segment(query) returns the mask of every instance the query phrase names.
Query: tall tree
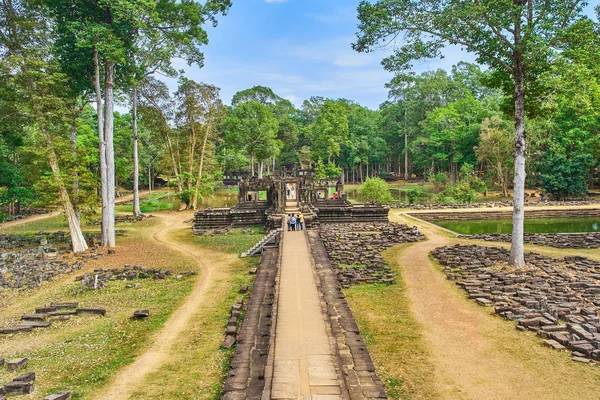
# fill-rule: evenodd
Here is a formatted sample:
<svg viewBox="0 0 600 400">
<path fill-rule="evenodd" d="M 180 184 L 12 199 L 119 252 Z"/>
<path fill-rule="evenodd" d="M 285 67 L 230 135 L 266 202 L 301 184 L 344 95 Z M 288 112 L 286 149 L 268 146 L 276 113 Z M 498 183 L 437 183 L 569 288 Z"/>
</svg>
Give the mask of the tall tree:
<svg viewBox="0 0 600 400">
<path fill-rule="evenodd" d="M 66 77 L 58 71 L 57 66 L 49 53 L 51 42 L 44 16 L 35 5 L 27 1 L 2 0 L 0 11 L 0 53 L 2 57 L 0 70 L 3 80 L 9 80 L 15 89 L 18 89 L 21 96 L 20 111 L 15 117 L 19 118 L 21 113 L 35 121 L 35 128 L 39 130 L 43 138 L 43 144 L 56 188 L 68 222 L 74 252 L 86 251 L 87 247 L 63 174 L 59 159 L 59 154 L 55 145 L 57 133 L 68 127 L 68 122 L 64 116 L 68 115 L 68 100 L 62 96 L 66 93 L 63 89 L 67 82 Z"/>
<path fill-rule="evenodd" d="M 398 37 L 404 40 L 383 63 L 386 69 L 402 73 L 408 70 L 414 60 L 441 57 L 443 48 L 448 44 L 457 45 L 476 54 L 478 62 L 492 67 L 501 82 L 512 82 L 511 90 L 514 102 L 515 166 L 513 228 L 510 263 L 519 267 L 524 265 L 524 245 L 523 241 L 526 145 L 525 134 L 525 110 L 526 88 L 534 86 L 536 78 L 540 72 L 547 68 L 553 49 L 560 45 L 560 38 L 572 25 L 583 19 L 583 8 L 587 2 L 578 0 L 453 0 L 445 2 L 430 0 L 379 0 L 373 4 L 363 0 L 358 8 L 359 30 L 354 49 L 363 52 L 371 51 L 382 44 L 394 43 Z"/>
<path fill-rule="evenodd" d="M 341 148 L 341 144 L 347 140 L 349 130 L 346 104 L 340 101 L 325 100 L 319 109 L 318 114 L 312 127 L 313 153 L 314 151 L 316 158 L 326 157 L 330 163 L 332 158 L 340 155 Z"/>
<path fill-rule="evenodd" d="M 225 122 L 225 127 L 226 135 L 225 140 L 233 146 L 245 150 L 250 157 L 252 175 L 255 176 L 255 162 L 258 162 L 258 177 L 262 178 L 264 162 L 272 157 L 280 148 L 280 144 L 276 137 L 279 125 L 277 119 L 268 107 L 260 103 L 253 101 L 239 104 L 230 114 Z"/>
</svg>

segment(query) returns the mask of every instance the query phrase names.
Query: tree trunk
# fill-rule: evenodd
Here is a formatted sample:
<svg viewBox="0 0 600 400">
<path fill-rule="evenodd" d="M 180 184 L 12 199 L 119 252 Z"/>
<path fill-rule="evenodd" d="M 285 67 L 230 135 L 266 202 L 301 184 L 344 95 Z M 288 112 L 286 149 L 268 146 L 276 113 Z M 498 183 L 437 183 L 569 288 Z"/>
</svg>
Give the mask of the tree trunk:
<svg viewBox="0 0 600 400">
<path fill-rule="evenodd" d="M 151 170 L 151 166 L 149 166 L 148 169 L 148 189 L 151 194 L 152 191 L 152 183 Z"/>
<path fill-rule="evenodd" d="M 199 170 L 193 200 L 193 209 L 197 209 L 198 205 L 199 192 L 202 179 L 204 161 L 207 143 L 211 128 L 211 120 L 209 116 L 209 121 L 207 125 L 205 136 L 203 142 L 201 153 Z"/>
<path fill-rule="evenodd" d="M 108 215 L 108 203 L 107 180 L 106 151 L 106 146 L 104 132 L 103 103 L 100 82 L 100 72 L 98 54 L 97 49 L 94 49 L 94 84 L 96 96 L 96 102 L 98 129 L 99 149 L 100 178 L 101 180 L 101 199 L 102 203 L 101 208 L 102 217 L 101 230 L 101 241 L 104 246 L 108 237 L 109 218 Z"/>
<path fill-rule="evenodd" d="M 525 122 L 525 115 L 524 100 L 525 96 L 524 83 L 524 73 L 520 58 L 516 61 L 514 78 L 515 80 L 515 137 L 514 168 L 515 172 L 514 183 L 514 196 L 512 241 L 510 255 L 510 264 L 516 267 L 521 267 L 525 265 L 524 256 L 524 202 L 526 173 L 525 168 L 526 155 Z"/>
<path fill-rule="evenodd" d="M 77 134 L 76 128 L 77 114 L 74 109 L 74 112 L 71 119 L 70 134 L 71 145 L 73 158 L 73 165 L 74 169 L 73 174 L 73 194 L 75 198 L 75 201 L 73 201 L 73 205 L 75 212 L 76 217 L 78 221 L 81 221 L 80 217 L 80 213 L 78 205 L 79 185 L 79 180 L 77 168 L 78 164 L 77 159 Z"/>
<path fill-rule="evenodd" d="M 258 170 L 259 175 L 258 178 L 261 179 L 263 178 L 263 175 L 264 161 L 260 161 L 258 162 L 258 166 L 259 172 Z"/>
<path fill-rule="evenodd" d="M 107 227 L 107 237 L 103 241 L 103 246 L 116 247 L 115 226 L 115 172 L 114 149 L 114 80 L 115 66 L 110 62 L 106 62 L 105 67 L 105 102 L 104 113 L 104 137 L 106 145 L 106 164 L 107 212 L 108 216 Z"/>
<path fill-rule="evenodd" d="M 136 218 L 142 215 L 140 208 L 139 187 L 139 171 L 138 148 L 138 140 L 137 117 L 137 87 L 133 85 L 132 92 L 132 124 L 133 146 L 133 214 Z"/>
<path fill-rule="evenodd" d="M 254 153 L 251 153 L 251 176 L 253 177 L 255 176 L 254 159 Z"/>
</svg>

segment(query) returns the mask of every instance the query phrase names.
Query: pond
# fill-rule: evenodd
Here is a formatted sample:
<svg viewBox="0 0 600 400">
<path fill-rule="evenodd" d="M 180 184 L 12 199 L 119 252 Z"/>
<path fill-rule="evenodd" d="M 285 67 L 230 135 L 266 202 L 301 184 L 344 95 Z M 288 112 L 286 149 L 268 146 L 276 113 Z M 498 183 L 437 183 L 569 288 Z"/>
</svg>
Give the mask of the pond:
<svg viewBox="0 0 600 400">
<path fill-rule="evenodd" d="M 600 232 L 600 217 L 588 217 L 586 218 L 554 218 L 526 219 L 524 229 L 526 233 L 567 233 L 596 232 Z M 438 221 L 434 223 L 440 226 L 458 233 L 467 235 L 478 234 L 492 234 L 496 233 L 508 234 L 512 233 L 512 220 L 508 219 L 500 219 L 496 220 L 460 220 Z"/>
</svg>

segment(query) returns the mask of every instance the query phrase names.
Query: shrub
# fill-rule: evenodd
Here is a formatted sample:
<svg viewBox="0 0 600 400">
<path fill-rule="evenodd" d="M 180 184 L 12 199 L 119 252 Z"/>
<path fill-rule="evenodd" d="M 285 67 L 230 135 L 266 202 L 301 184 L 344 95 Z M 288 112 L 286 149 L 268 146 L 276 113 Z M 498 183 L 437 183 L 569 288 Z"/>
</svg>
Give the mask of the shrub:
<svg viewBox="0 0 600 400">
<path fill-rule="evenodd" d="M 418 201 L 420 196 L 421 196 L 421 190 L 419 189 L 410 189 L 406 192 L 407 196 L 407 199 L 409 204 L 414 204 Z"/>
<path fill-rule="evenodd" d="M 364 183 L 358 190 L 358 195 L 361 200 L 364 201 L 373 203 L 376 202 L 384 204 L 389 204 L 392 200 L 392 196 L 388 187 L 388 185 L 383 179 L 379 178 L 368 178 Z"/>
</svg>

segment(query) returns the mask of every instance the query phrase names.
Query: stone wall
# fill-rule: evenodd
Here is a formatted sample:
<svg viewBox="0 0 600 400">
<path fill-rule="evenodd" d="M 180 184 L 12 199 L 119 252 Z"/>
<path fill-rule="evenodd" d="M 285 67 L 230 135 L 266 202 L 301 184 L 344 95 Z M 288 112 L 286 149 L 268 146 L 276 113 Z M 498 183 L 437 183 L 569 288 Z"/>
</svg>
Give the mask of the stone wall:
<svg viewBox="0 0 600 400">
<path fill-rule="evenodd" d="M 512 211 L 476 211 L 474 212 L 442 212 L 422 213 L 408 214 L 414 217 L 431 222 L 453 220 L 481 220 L 504 219 L 512 219 Z M 572 218 L 595 217 L 600 216 L 600 208 L 592 209 L 576 209 L 554 210 L 525 210 L 525 218 L 529 219 L 540 218 Z"/>
<path fill-rule="evenodd" d="M 580 257 L 569 257 L 555 259 L 532 253 L 526 253 L 526 268 L 514 269 L 508 265 L 509 252 L 505 249 L 476 246 L 457 246 L 437 248 L 431 253 L 443 266 L 448 279 L 455 280 L 457 285 L 466 292 L 468 298 L 478 302 L 481 306 L 494 306 L 495 312 L 506 319 L 517 322 L 517 329 L 535 331 L 545 344 L 557 350 L 569 349 L 572 353 L 572 360 L 587 363 L 600 361 L 600 322 L 598 316 L 600 309 L 600 262 Z"/>
<path fill-rule="evenodd" d="M 525 234 L 524 239 L 525 243 L 558 248 L 577 249 L 591 249 L 600 247 L 600 232 L 594 232 L 592 233 L 567 233 L 545 234 Z M 459 238 L 482 240 L 494 242 L 511 242 L 512 234 L 478 234 L 476 235 L 459 235 Z"/>
<path fill-rule="evenodd" d="M 315 263 L 315 267 L 332 333 L 335 339 L 336 349 L 346 389 L 351 400 L 377 399 L 388 399 L 383 386 L 378 376 L 373 363 L 352 313 L 339 284 L 336 273 L 329 259 L 328 254 L 318 233 L 310 230 L 308 234 L 310 247 Z"/>
<path fill-rule="evenodd" d="M 261 399 L 265 387 L 265 377 L 272 331 L 273 319 L 273 310 L 275 303 L 276 280 L 279 268 L 279 248 L 266 248 L 263 253 L 247 305 L 243 320 L 237 338 L 237 343 L 231 363 L 231 368 L 225 382 L 223 399 Z"/>
<path fill-rule="evenodd" d="M 394 203 L 390 206 L 393 208 L 420 210 L 462 209 L 492 208 L 513 207 L 513 201 L 496 201 L 492 202 L 486 202 L 463 204 L 420 204 L 398 203 Z M 600 200 L 592 200 L 555 201 L 525 201 L 525 207 L 537 207 L 560 206 L 577 206 L 595 204 L 599 204 Z"/>
<path fill-rule="evenodd" d="M 318 231 L 320 237 L 324 244 L 339 281 L 343 288 L 354 284 L 367 283 L 378 283 L 391 284 L 395 283 L 393 272 L 382 256 L 381 252 L 397 244 L 425 240 L 423 235 L 415 236 L 407 225 L 395 224 L 397 223 L 359 223 L 337 224 L 323 224 L 319 226 Z"/>
</svg>

